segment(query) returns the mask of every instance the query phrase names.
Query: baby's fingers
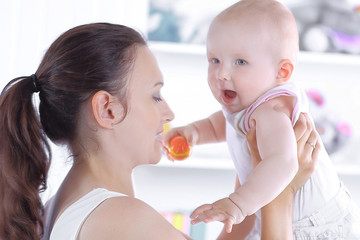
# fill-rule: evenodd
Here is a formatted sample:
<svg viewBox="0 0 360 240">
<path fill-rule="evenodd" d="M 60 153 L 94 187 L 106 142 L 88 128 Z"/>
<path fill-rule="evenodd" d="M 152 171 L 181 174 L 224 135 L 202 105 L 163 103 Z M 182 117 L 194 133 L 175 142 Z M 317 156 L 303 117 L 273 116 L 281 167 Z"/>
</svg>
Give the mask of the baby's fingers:
<svg viewBox="0 0 360 240">
<path fill-rule="evenodd" d="M 191 219 L 192 217 L 192 219 L 205 212 L 206 211 L 211 210 L 212 208 L 212 204 L 205 204 L 201 206 L 197 208 L 196 208 L 190 216 Z"/>
<path fill-rule="evenodd" d="M 162 136 L 162 142 L 163 146 L 167 148 L 169 147 L 169 143 L 170 139 L 176 136 L 181 135 L 176 129 L 171 129 L 171 130 Z"/>
<path fill-rule="evenodd" d="M 163 154 L 164 155 L 168 158 L 167 159 L 173 162 L 174 160 L 171 154 L 170 153 L 168 148 L 163 145 L 162 144 L 161 150 Z"/>
<path fill-rule="evenodd" d="M 205 220 L 206 217 L 205 212 L 206 212 L 212 209 L 212 204 L 206 204 L 201 206 L 197 208 L 196 208 L 190 216 L 191 219 L 193 219 L 192 224 L 195 224 L 204 220 Z"/>
<path fill-rule="evenodd" d="M 234 224 L 234 222 L 233 218 L 231 218 L 227 219 L 224 223 L 225 225 L 225 229 L 227 233 L 231 233 L 233 224 Z"/>
</svg>

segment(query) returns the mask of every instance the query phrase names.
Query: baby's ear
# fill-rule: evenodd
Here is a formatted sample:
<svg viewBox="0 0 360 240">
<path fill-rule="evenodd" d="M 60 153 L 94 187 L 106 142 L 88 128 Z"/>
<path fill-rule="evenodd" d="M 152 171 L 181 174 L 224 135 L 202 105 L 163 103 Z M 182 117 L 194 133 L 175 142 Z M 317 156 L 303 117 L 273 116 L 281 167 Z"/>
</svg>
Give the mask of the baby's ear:
<svg viewBox="0 0 360 240">
<path fill-rule="evenodd" d="M 280 84 L 285 83 L 289 80 L 292 75 L 294 69 L 294 65 L 293 65 L 292 61 L 291 61 L 287 59 L 282 59 L 279 64 L 277 78 L 276 78 L 278 83 Z"/>
</svg>

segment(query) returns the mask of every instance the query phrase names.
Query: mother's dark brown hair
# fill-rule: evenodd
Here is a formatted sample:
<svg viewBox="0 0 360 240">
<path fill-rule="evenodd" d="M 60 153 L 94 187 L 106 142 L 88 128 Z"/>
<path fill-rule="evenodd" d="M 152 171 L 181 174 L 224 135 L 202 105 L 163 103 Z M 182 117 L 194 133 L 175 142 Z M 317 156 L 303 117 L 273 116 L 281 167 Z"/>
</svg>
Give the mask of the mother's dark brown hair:
<svg viewBox="0 0 360 240">
<path fill-rule="evenodd" d="M 51 158 L 51 151 L 47 136 L 54 142 L 73 146 L 77 145 L 77 130 L 80 110 L 86 101 L 95 93 L 100 90 L 104 90 L 118 97 L 125 110 L 127 106 L 127 81 L 135 56 L 136 46 L 146 44 L 140 34 L 132 29 L 124 26 L 105 23 L 96 23 L 76 27 L 64 33 L 50 46 L 35 74 L 37 78 L 37 89 L 34 85 L 32 77 L 22 77 L 14 79 L 7 84 L 0 96 L 0 240 L 40 239 L 44 231 L 43 217 L 44 207 L 38 193 L 46 189 L 46 180 Z M 39 112 L 33 101 L 33 92 L 39 88 Z"/>
</svg>

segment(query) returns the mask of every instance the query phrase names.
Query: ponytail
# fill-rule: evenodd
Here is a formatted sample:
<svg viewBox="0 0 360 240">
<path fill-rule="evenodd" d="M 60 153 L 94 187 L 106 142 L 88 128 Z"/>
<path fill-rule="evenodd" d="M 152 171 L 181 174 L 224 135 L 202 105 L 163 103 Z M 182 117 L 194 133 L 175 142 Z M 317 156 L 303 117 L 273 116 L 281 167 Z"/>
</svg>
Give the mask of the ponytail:
<svg viewBox="0 0 360 240">
<path fill-rule="evenodd" d="M 13 80 L 6 85 L 0 97 L 0 240 L 28 239 L 35 240 L 40 240 L 43 230 L 43 216 L 44 208 L 38 193 L 46 189 L 46 179 L 51 157 L 51 152 L 49 144 L 46 137 L 43 133 L 37 112 L 35 110 L 32 98 L 33 94 L 39 86 L 34 85 L 34 75 L 27 77 L 21 77 Z"/>
</svg>

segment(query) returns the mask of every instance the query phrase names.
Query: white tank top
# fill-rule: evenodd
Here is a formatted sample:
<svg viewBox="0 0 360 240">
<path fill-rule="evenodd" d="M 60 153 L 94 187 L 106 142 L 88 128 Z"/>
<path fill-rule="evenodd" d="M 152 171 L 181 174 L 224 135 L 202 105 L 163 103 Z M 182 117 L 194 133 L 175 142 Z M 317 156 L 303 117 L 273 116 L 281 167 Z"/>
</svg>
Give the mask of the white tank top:
<svg viewBox="0 0 360 240">
<path fill-rule="evenodd" d="M 126 195 L 119 193 L 110 191 L 106 189 L 102 188 L 96 188 L 85 195 L 71 205 L 62 213 L 53 226 L 53 227 L 50 233 L 48 228 L 52 225 L 51 220 L 52 208 L 54 204 L 54 199 L 51 199 L 49 203 L 49 210 L 45 219 L 45 231 L 44 235 L 43 240 L 65 240 L 76 240 L 80 230 L 84 222 L 94 209 L 107 199 L 115 197 L 126 196 Z"/>
</svg>

